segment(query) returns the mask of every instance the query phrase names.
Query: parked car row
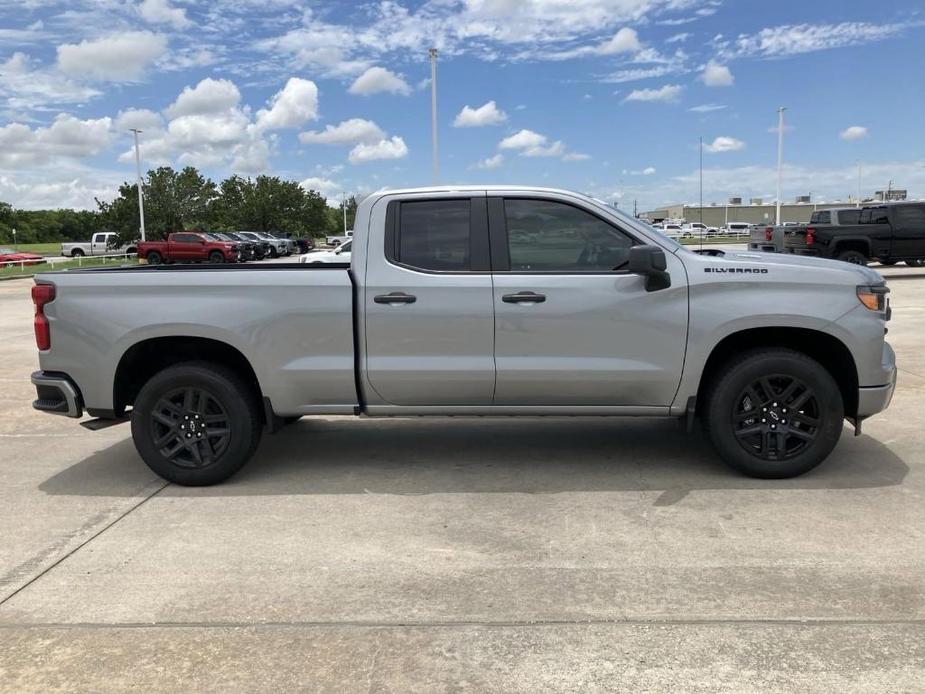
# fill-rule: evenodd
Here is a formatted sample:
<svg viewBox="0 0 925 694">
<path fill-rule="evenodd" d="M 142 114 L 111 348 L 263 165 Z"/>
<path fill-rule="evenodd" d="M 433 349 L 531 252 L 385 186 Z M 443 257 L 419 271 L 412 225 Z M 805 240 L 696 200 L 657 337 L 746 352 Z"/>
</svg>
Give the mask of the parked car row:
<svg viewBox="0 0 925 694">
<path fill-rule="evenodd" d="M 898 203 L 816 210 L 807 224 L 788 224 L 761 227 L 752 233 L 748 249 L 755 251 L 786 253 L 835 259 L 862 265 L 874 260 L 886 265 L 893 265 L 901 261 L 910 266 L 919 267 L 925 265 L 925 202 L 896 202 Z"/>
<path fill-rule="evenodd" d="M 713 227 L 697 222 L 662 222 L 654 225 L 656 229 L 673 239 L 684 239 L 703 238 L 723 236 L 748 236 L 754 225 L 740 222 L 729 222 L 720 227 Z"/>
</svg>

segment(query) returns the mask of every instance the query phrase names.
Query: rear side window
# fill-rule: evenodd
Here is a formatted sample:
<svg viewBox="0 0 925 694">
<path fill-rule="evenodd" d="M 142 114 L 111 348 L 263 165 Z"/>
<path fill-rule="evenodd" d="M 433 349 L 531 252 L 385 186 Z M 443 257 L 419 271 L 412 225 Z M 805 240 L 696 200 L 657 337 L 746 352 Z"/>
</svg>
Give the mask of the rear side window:
<svg viewBox="0 0 925 694">
<path fill-rule="evenodd" d="M 818 211 L 813 213 L 810 222 L 812 224 L 831 224 L 831 211 Z"/>
<path fill-rule="evenodd" d="M 628 262 L 632 239 L 608 223 L 584 210 L 556 201 L 529 199 L 505 199 L 504 204 L 511 272 L 608 272 L 620 269 Z"/>
<path fill-rule="evenodd" d="M 394 243 L 393 258 L 399 263 L 415 268 L 434 271 L 466 271 L 470 269 L 470 199 L 454 200 L 403 201 L 398 208 L 397 234 Z"/>
<path fill-rule="evenodd" d="M 839 225 L 855 225 L 859 223 L 860 216 L 860 212 L 859 208 L 854 210 L 846 210 L 837 212 L 838 218 Z"/>
<path fill-rule="evenodd" d="M 905 229 L 911 229 L 918 230 L 925 234 L 925 206 L 915 205 L 899 205 L 895 209 L 896 226 Z"/>
</svg>

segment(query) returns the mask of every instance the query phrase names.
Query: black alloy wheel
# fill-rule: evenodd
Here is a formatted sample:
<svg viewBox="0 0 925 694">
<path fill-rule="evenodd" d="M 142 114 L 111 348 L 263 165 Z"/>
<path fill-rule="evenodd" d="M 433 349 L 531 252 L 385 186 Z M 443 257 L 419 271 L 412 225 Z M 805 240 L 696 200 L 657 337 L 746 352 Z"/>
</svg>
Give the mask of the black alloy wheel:
<svg viewBox="0 0 925 694">
<path fill-rule="evenodd" d="M 259 394 L 254 384 L 249 384 L 233 371 L 223 365 L 206 362 L 185 362 L 163 369 L 148 380 L 135 399 L 131 415 L 132 436 L 139 455 L 154 472 L 168 481 L 187 486 L 209 485 L 223 481 L 239 470 L 252 456 L 260 441 L 263 422 Z"/>
<path fill-rule="evenodd" d="M 813 390 L 805 382 L 793 376 L 780 374 L 759 378 L 744 388 L 736 399 L 732 414 L 734 435 L 745 451 L 763 460 L 772 461 L 788 460 L 798 455 L 810 445 L 819 432 L 820 418 L 820 406 Z"/>
<path fill-rule="evenodd" d="M 174 465 L 186 468 L 200 468 L 210 465 L 223 455 L 228 446 L 232 431 L 232 423 L 225 409 L 215 396 L 203 388 L 188 386 L 167 393 L 156 402 L 150 420 L 152 441 L 160 454 Z"/>
<path fill-rule="evenodd" d="M 209 262 L 213 264 L 219 264 L 225 261 L 224 255 L 219 251 L 212 251 L 209 255 Z"/>
<path fill-rule="evenodd" d="M 147 254 L 147 263 L 151 265 L 156 265 L 161 264 L 162 258 L 159 252 L 156 251 L 152 251 Z"/>
</svg>

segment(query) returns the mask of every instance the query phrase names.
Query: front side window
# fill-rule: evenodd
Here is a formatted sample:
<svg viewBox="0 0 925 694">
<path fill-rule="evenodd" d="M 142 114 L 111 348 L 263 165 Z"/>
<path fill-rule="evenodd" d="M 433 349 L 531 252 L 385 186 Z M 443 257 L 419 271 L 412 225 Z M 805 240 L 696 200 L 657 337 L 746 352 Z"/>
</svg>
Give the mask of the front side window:
<svg viewBox="0 0 925 694">
<path fill-rule="evenodd" d="M 394 256 L 398 262 L 416 268 L 435 271 L 466 271 L 470 269 L 470 200 L 434 200 L 402 202 L 400 207 L 397 240 Z"/>
<path fill-rule="evenodd" d="M 556 201 L 527 199 L 506 199 L 504 203 L 511 271 L 519 272 L 608 272 L 621 269 L 628 263 L 632 239 L 605 221 L 577 207 Z"/>
</svg>

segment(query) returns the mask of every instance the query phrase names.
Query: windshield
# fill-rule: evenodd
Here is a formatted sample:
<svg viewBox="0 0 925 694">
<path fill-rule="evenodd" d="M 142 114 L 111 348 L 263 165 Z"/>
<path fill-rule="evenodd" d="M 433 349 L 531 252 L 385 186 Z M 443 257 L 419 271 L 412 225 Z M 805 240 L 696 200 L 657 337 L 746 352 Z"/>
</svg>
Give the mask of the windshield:
<svg viewBox="0 0 925 694">
<path fill-rule="evenodd" d="M 347 241 L 340 246 L 336 252 L 337 254 L 344 253 L 349 253 L 351 249 L 351 241 Z"/>
</svg>

